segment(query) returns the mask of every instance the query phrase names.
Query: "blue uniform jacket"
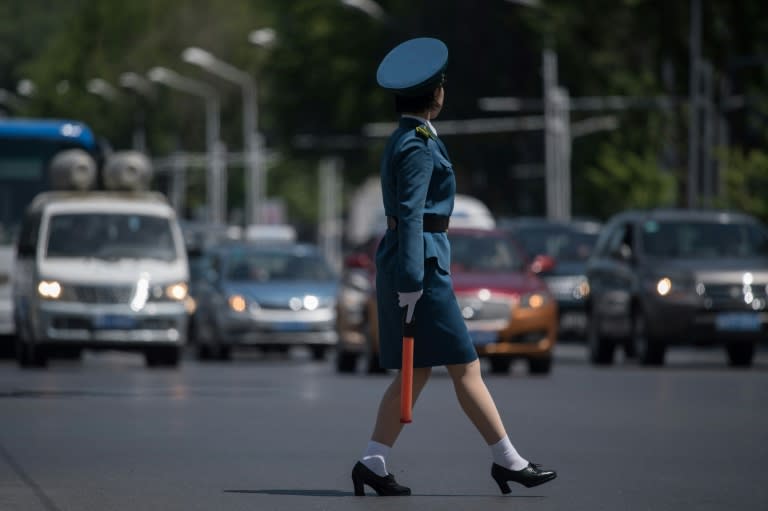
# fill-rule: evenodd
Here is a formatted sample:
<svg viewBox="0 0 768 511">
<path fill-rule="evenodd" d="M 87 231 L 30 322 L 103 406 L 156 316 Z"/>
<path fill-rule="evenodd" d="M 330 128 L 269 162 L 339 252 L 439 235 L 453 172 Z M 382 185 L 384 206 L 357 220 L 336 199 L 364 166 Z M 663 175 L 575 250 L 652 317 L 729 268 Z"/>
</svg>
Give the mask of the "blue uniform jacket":
<svg viewBox="0 0 768 511">
<path fill-rule="evenodd" d="M 396 276 L 397 291 L 411 292 L 423 289 L 425 259 L 435 258 L 439 267 L 446 273 L 450 273 L 450 246 L 446 233 L 435 233 L 423 232 L 423 214 L 434 214 L 448 216 L 452 213 L 456 186 L 454 174 L 446 148 L 424 123 L 412 118 L 401 118 L 399 126 L 391 136 L 383 154 L 380 172 L 385 215 L 399 218 L 396 231 L 388 230 L 377 251 L 377 268 Z"/>
</svg>

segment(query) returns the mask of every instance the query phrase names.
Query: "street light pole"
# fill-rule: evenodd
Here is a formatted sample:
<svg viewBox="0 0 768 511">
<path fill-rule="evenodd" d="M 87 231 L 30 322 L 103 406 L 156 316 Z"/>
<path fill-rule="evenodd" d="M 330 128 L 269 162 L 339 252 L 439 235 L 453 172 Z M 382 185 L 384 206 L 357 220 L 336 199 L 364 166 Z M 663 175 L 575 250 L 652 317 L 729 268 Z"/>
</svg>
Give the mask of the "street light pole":
<svg viewBox="0 0 768 511">
<path fill-rule="evenodd" d="M 99 96 L 110 102 L 116 101 L 120 93 L 108 82 L 101 78 L 92 78 L 86 84 L 86 88 L 89 93 Z"/>
<path fill-rule="evenodd" d="M 156 67 L 149 70 L 148 77 L 151 81 L 163 84 L 170 88 L 203 98 L 205 103 L 207 165 L 206 196 L 208 211 L 207 217 L 210 222 L 217 224 L 224 223 L 226 215 L 226 170 L 223 165 L 222 145 L 220 139 L 220 103 L 218 95 L 213 88 L 203 82 L 182 76 L 172 70 L 161 67 Z"/>
<path fill-rule="evenodd" d="M 133 91 L 138 97 L 142 98 L 136 111 L 134 119 L 133 148 L 138 151 L 147 152 L 146 133 L 146 106 L 144 100 L 150 100 L 154 99 L 154 92 L 151 82 L 134 72 L 125 72 L 120 75 L 119 80 L 120 85 L 125 88 Z"/>
<path fill-rule="evenodd" d="M 263 145 L 262 138 L 258 132 L 258 107 L 256 99 L 257 91 L 255 79 L 248 73 L 237 68 L 219 59 L 209 52 L 198 47 L 189 47 L 182 52 L 182 59 L 186 62 L 196 65 L 209 72 L 223 79 L 239 85 L 242 91 L 243 141 L 246 165 L 245 224 L 258 224 L 262 219 L 260 214 L 266 195 L 266 189 L 262 161 Z M 257 38 L 252 32 L 252 39 Z"/>
</svg>

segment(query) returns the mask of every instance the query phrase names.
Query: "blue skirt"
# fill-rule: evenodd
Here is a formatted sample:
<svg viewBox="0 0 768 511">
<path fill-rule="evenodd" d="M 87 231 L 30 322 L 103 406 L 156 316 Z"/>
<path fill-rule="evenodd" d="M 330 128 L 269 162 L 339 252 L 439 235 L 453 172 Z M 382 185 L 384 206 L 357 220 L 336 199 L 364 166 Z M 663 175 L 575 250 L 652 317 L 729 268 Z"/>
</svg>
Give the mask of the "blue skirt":
<svg viewBox="0 0 768 511">
<path fill-rule="evenodd" d="M 430 258 L 425 263 L 423 294 L 417 303 L 414 314 L 416 325 L 414 339 L 414 367 L 430 367 L 473 362 L 478 357 L 454 294 L 450 275 L 437 265 L 436 259 Z M 405 308 L 399 308 L 394 274 L 386 271 L 377 271 L 376 284 L 381 367 L 389 369 L 400 369 L 402 353 L 402 328 Z"/>
</svg>

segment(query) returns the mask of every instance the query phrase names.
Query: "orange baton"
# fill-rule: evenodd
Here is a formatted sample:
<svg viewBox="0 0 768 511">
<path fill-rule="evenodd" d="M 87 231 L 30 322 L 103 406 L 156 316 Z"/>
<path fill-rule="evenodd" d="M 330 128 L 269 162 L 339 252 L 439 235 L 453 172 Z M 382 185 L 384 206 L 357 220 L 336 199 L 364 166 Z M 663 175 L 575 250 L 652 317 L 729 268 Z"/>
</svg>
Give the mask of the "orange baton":
<svg viewBox="0 0 768 511">
<path fill-rule="evenodd" d="M 403 337 L 402 350 L 401 373 L 401 410 L 400 423 L 412 423 L 413 385 L 413 360 L 414 340 L 415 320 L 412 316 L 410 324 L 403 321 Z"/>
</svg>

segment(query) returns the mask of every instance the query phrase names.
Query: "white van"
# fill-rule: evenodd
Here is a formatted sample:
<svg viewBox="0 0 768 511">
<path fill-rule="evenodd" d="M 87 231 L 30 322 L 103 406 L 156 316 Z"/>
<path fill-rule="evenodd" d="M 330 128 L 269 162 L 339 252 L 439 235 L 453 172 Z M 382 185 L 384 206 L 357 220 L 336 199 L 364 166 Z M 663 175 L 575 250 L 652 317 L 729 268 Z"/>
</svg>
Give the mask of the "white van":
<svg viewBox="0 0 768 511">
<path fill-rule="evenodd" d="M 143 352 L 148 365 L 177 365 L 187 337 L 187 310 L 189 271 L 184 241 L 173 209 L 163 195 L 152 192 L 66 192 L 45 192 L 37 196 L 27 210 L 18 239 L 13 293 L 17 338 L 17 359 L 22 366 L 43 366 L 50 354 L 66 350 L 78 352 L 83 349 L 117 349 Z"/>
</svg>

